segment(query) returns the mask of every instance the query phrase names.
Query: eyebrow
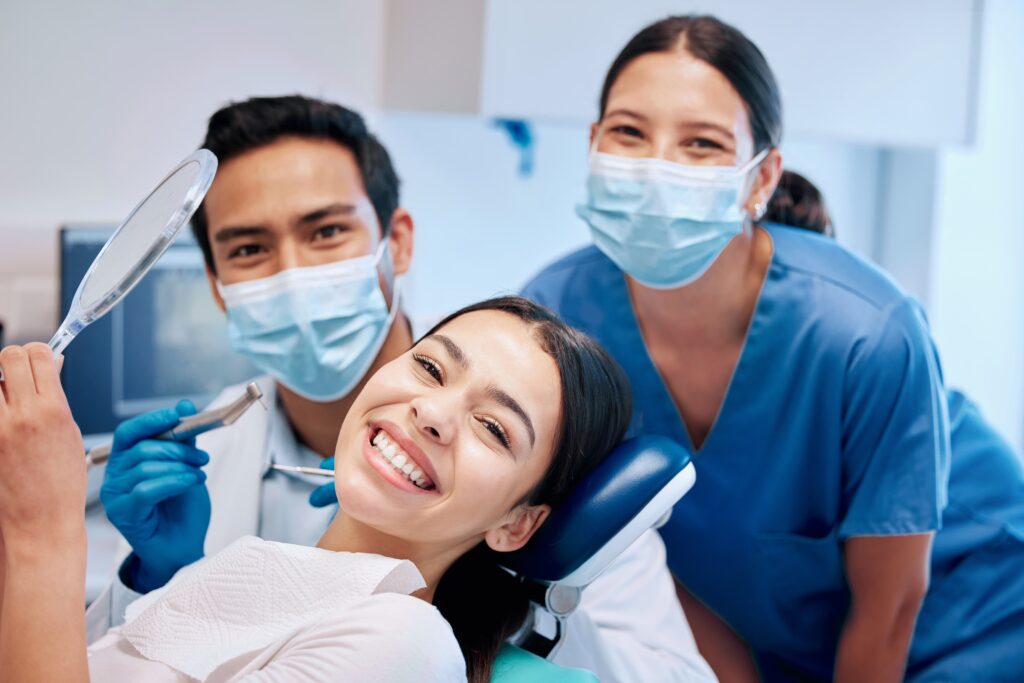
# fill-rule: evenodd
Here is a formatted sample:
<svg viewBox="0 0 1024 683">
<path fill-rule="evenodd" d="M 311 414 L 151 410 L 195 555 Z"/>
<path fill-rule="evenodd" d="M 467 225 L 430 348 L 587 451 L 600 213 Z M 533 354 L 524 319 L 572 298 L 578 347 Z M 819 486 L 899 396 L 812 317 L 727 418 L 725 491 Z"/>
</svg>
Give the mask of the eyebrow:
<svg viewBox="0 0 1024 683">
<path fill-rule="evenodd" d="M 442 334 L 435 333 L 426 338 L 434 340 L 442 344 L 450 357 L 457 364 L 464 370 L 468 368 L 469 362 L 461 348 L 452 340 L 448 337 Z"/>
<path fill-rule="evenodd" d="M 239 226 L 228 226 L 218 229 L 214 235 L 214 241 L 221 243 L 241 237 L 247 237 L 270 234 L 270 229 L 264 226 L 252 225 L 253 226 L 241 225 Z M 343 203 L 334 203 L 304 214 L 296 222 L 301 225 L 315 222 L 327 217 L 340 214 L 347 215 L 353 215 L 356 211 L 355 205 Z"/>
<path fill-rule="evenodd" d="M 485 393 L 491 399 L 515 413 L 523 422 L 528 432 L 531 449 L 534 445 L 536 437 L 534 426 L 528 414 L 516 400 L 506 392 L 495 386 L 489 385 Z M 460 347 L 450 338 L 442 334 L 435 333 L 426 338 L 439 342 L 444 348 L 453 361 L 464 370 L 469 367 L 469 361 Z"/>
<path fill-rule="evenodd" d="M 648 119 L 642 114 L 629 109 L 620 108 L 605 112 L 603 119 L 616 115 L 624 115 L 644 121 Z"/>
<path fill-rule="evenodd" d="M 521 418 L 529 434 L 531 448 L 535 445 L 535 431 L 531 420 L 529 416 L 518 402 L 508 394 L 499 388 L 492 385 L 488 387 L 486 393 L 488 397 L 500 404 L 509 409 Z"/>
<path fill-rule="evenodd" d="M 340 214 L 351 215 L 355 213 L 356 209 L 355 204 L 335 203 L 310 212 L 299 218 L 298 223 L 302 224 L 307 223 L 315 222 L 329 216 Z"/>
<path fill-rule="evenodd" d="M 708 128 L 717 131 L 726 136 L 731 140 L 736 139 L 733 131 L 719 124 L 707 121 L 697 121 L 693 122 L 688 122 L 681 125 L 680 128 L 694 129 L 701 128 Z"/>
<path fill-rule="evenodd" d="M 260 226 L 229 226 L 217 230 L 214 236 L 214 241 L 219 243 L 226 242 L 241 237 L 269 234 L 270 230 L 268 228 Z"/>
</svg>

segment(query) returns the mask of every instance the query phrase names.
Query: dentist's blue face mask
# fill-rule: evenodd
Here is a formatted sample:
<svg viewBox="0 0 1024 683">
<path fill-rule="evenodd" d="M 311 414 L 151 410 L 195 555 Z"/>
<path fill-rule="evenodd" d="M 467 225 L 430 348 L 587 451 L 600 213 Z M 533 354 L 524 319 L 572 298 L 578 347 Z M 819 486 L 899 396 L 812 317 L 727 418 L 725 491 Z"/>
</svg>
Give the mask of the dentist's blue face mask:
<svg viewBox="0 0 1024 683">
<path fill-rule="evenodd" d="M 746 215 L 743 206 L 750 188 L 749 172 L 766 157 L 768 150 L 764 150 L 741 167 L 689 166 L 655 158 L 631 158 L 591 151 L 586 202 L 577 205 L 577 214 L 589 224 L 596 246 L 627 274 L 648 287 L 666 289 L 683 286 L 700 277 L 721 253 L 732 238 L 741 232 Z"/>
<path fill-rule="evenodd" d="M 384 240 L 374 254 L 316 266 L 292 268 L 269 277 L 218 287 L 227 309 L 229 340 L 232 348 L 296 393 L 311 400 L 325 402 L 338 399 L 349 393 L 365 375 L 384 342 L 397 313 L 400 282 L 394 279 L 387 244 Z M 381 280 L 392 293 L 389 301 L 381 288 Z"/>
</svg>

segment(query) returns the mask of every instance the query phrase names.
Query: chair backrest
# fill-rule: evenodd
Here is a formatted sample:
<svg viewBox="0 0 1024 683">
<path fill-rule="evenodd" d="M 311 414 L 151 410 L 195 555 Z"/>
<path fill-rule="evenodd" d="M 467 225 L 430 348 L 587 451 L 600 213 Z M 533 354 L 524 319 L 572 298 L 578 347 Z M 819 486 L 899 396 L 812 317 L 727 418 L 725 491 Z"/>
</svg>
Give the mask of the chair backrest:
<svg viewBox="0 0 1024 683">
<path fill-rule="evenodd" d="M 548 584 L 554 583 L 582 588 L 594 580 L 601 571 L 646 531 L 664 521 L 672 507 L 694 484 L 695 476 L 689 452 L 679 444 L 665 437 L 647 435 L 625 440 L 579 483 L 566 500 L 559 506 L 523 549 L 502 557 L 502 564 L 506 569 L 533 581 Z"/>
</svg>

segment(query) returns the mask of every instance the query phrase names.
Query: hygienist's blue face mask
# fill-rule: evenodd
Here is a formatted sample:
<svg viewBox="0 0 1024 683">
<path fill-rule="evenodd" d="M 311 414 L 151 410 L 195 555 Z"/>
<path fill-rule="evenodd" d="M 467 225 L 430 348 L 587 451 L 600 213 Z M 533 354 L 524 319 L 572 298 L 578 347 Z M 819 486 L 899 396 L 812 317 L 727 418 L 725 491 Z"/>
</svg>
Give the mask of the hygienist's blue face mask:
<svg viewBox="0 0 1024 683">
<path fill-rule="evenodd" d="M 591 151 L 586 201 L 576 206 L 577 214 L 588 223 L 596 246 L 621 269 L 639 282 L 652 288 L 667 289 L 683 286 L 700 277 L 721 253 L 732 238 L 741 233 L 746 215 L 743 205 L 750 188 L 750 171 L 768 155 L 765 149 L 741 167 L 689 166 L 655 158 L 632 158 Z"/>
<path fill-rule="evenodd" d="M 398 311 L 400 279 L 394 280 L 387 244 L 384 240 L 374 254 L 316 266 L 291 268 L 266 278 L 218 286 L 227 309 L 229 340 L 232 348 L 296 393 L 311 400 L 325 402 L 338 399 L 349 393 L 365 375 L 384 342 Z M 379 277 L 393 293 L 389 302 L 382 290 Z"/>
</svg>

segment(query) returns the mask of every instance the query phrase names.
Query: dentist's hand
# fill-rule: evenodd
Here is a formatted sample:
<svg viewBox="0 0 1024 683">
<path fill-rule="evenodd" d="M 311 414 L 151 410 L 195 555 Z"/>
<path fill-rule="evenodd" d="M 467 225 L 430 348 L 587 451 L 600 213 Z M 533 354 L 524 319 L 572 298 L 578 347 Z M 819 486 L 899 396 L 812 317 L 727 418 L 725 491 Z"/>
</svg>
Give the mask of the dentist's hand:
<svg viewBox="0 0 1024 683">
<path fill-rule="evenodd" d="M 129 557 L 122 576 L 129 588 L 142 594 L 163 586 L 180 568 L 201 559 L 211 511 L 210 499 L 205 483 L 206 475 L 200 468 L 208 462 L 210 456 L 195 447 L 195 440 L 180 442 L 152 438 L 178 425 L 181 417 L 195 414 L 196 410 L 191 401 L 180 401 L 175 409 L 162 409 L 143 414 L 122 423 L 115 430 L 113 444 L 100 493 L 100 498 L 110 521 L 132 546 L 134 557 Z"/>
<path fill-rule="evenodd" d="M 312 491 L 309 497 L 310 504 L 315 507 L 325 507 L 338 502 L 336 493 L 334 480 L 332 479 L 326 483 L 318 487 Z M 320 465 L 320 469 L 334 469 L 334 455 L 322 461 Z"/>
</svg>

